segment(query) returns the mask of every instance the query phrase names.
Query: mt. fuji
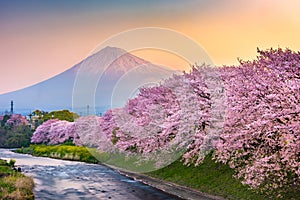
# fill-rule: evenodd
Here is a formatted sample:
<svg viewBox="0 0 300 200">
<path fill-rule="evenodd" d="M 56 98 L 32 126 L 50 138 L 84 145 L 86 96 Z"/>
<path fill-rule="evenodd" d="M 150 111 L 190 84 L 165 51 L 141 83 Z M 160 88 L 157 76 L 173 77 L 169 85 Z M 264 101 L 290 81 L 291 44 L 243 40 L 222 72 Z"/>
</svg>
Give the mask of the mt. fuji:
<svg viewBox="0 0 300 200">
<path fill-rule="evenodd" d="M 87 106 L 94 105 L 96 113 L 104 112 L 107 108 L 121 106 L 125 103 L 127 99 L 133 97 L 139 87 L 156 84 L 161 80 L 170 77 L 175 71 L 154 64 L 128 53 L 124 50 L 116 47 L 107 47 L 88 57 L 68 70 L 54 77 L 47 80 L 26 88 L 12 92 L 0 95 L 0 113 L 9 109 L 10 101 L 13 100 L 15 105 L 15 111 L 19 113 L 26 114 L 36 109 L 48 111 L 52 110 L 69 109 L 83 115 L 87 112 Z"/>
</svg>

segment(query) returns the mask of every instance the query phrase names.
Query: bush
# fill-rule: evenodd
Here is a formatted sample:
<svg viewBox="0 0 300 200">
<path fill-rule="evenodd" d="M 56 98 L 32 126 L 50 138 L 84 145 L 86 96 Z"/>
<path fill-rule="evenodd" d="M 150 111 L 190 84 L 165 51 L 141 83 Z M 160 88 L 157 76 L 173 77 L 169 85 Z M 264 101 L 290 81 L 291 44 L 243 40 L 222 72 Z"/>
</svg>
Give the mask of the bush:
<svg viewBox="0 0 300 200">
<path fill-rule="evenodd" d="M 10 159 L 9 163 L 8 163 L 10 167 L 14 167 L 14 166 L 16 162 L 16 160 L 12 159 Z"/>
</svg>

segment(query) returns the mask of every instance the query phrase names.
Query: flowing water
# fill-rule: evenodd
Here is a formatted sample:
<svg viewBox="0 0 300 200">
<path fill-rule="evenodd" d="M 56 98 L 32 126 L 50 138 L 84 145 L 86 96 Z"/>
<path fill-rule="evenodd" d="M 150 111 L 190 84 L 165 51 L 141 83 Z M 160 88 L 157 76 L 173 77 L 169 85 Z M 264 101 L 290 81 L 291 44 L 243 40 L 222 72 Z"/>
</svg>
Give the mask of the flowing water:
<svg viewBox="0 0 300 200">
<path fill-rule="evenodd" d="M 181 199 L 149 186 L 129 178 L 120 174 L 116 171 L 105 166 L 93 164 L 89 164 L 80 162 L 68 161 L 46 158 L 14 153 L 6 149 L 0 149 L 0 158 L 8 160 L 11 159 L 16 159 L 16 165 L 21 167 L 22 171 L 25 175 L 33 177 L 35 184 L 34 190 L 35 198 L 44 200 L 51 199 L 70 199 L 74 200 L 79 199 L 87 199 L 91 200 L 96 199 L 131 200 L 177 200 Z"/>
</svg>

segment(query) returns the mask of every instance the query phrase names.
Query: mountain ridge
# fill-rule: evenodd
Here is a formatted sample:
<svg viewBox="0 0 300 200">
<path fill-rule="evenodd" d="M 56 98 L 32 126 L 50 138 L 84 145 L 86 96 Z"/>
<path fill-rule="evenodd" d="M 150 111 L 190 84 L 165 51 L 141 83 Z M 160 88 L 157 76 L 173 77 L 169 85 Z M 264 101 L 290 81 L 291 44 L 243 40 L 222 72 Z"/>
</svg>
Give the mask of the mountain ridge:
<svg viewBox="0 0 300 200">
<path fill-rule="evenodd" d="M 173 70 L 157 70 L 158 66 L 153 64 L 150 62 L 129 53 L 124 50 L 117 47 L 109 47 L 109 46 L 89 56 L 72 67 L 64 71 L 63 72 L 48 79 L 22 89 L 2 94 L 0 94 L 0 113 L 9 109 L 10 101 L 13 100 L 15 104 L 15 109 L 17 112 L 25 114 L 37 109 L 48 111 L 49 110 L 68 109 L 72 110 L 72 106 L 74 85 L 79 77 L 80 73 L 85 75 L 86 79 L 91 79 L 98 76 L 99 82 L 97 87 L 95 96 L 97 104 L 95 106 L 100 108 L 97 112 L 102 112 L 110 106 L 111 102 L 109 98 L 113 95 L 111 93 L 115 85 L 122 76 L 134 68 L 140 68 L 146 72 L 151 67 L 155 68 L 160 77 L 166 78 L 174 72 Z M 148 76 L 157 76 L 152 72 L 148 72 Z M 137 73 L 133 76 L 140 76 Z"/>
</svg>

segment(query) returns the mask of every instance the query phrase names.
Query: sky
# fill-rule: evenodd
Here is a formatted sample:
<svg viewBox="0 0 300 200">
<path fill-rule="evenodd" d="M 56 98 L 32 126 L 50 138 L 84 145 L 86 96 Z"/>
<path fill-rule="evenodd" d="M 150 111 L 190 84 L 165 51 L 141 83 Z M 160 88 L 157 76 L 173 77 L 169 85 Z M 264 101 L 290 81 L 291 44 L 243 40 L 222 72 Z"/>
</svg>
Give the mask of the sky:
<svg viewBox="0 0 300 200">
<path fill-rule="evenodd" d="M 20 89 L 50 78 L 68 69 L 86 57 L 102 42 L 111 36 L 127 30 L 145 27 L 157 27 L 166 28 L 177 31 L 193 39 L 204 49 L 217 66 L 238 64 L 237 57 L 247 61 L 256 58 L 256 48 L 264 49 L 281 47 L 299 51 L 300 45 L 300 1 L 294 0 L 239 0 L 189 0 L 185 1 L 177 0 L 156 0 L 152 1 L 132 0 L 107 1 L 101 0 L 88 1 L 72 0 L 52 1 L 48 0 L 40 1 L 0 0 L 0 94 Z M 188 65 L 185 61 L 169 53 L 153 50 L 137 51 L 134 54 L 156 63 L 166 65 L 176 69 L 186 69 Z"/>
</svg>

